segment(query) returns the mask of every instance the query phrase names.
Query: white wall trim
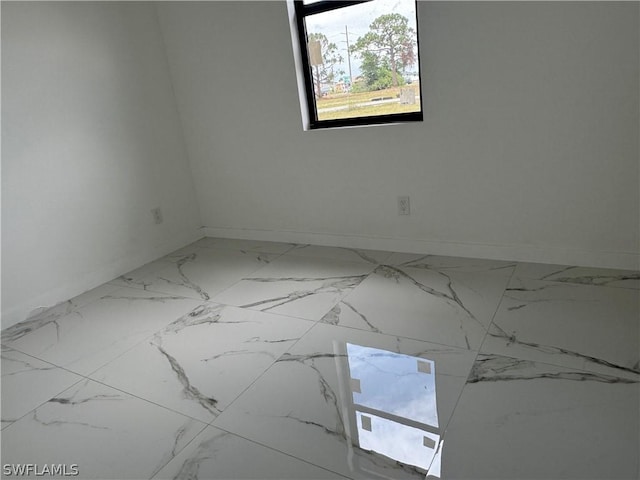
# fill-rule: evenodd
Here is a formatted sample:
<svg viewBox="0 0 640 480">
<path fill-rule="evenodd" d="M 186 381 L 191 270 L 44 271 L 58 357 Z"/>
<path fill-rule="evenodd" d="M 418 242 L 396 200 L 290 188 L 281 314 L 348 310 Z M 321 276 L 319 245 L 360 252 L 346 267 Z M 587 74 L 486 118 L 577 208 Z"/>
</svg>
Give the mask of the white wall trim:
<svg viewBox="0 0 640 480">
<path fill-rule="evenodd" d="M 112 280 L 119 276 L 160 258 L 174 251 L 198 240 L 206 236 L 200 227 L 194 231 L 178 235 L 173 239 L 153 248 L 145 249 L 122 258 L 116 262 L 105 266 L 99 270 L 77 277 L 73 282 L 65 284 L 29 300 L 29 301 L 2 312 L 1 328 L 4 329 L 28 318 L 31 313 L 38 309 L 52 307 Z"/>
<path fill-rule="evenodd" d="M 295 12 L 295 8 L 293 0 L 287 0 L 287 7 L 293 52 L 298 93 L 303 130 L 310 131 L 309 113 L 306 99 L 305 84 L 302 60 L 300 45 L 298 34 L 297 21 Z"/>
<path fill-rule="evenodd" d="M 210 237 L 219 237 L 320 245 L 381 250 L 410 253 L 418 253 L 515 261 L 636 270 L 640 270 L 640 252 L 628 252 L 596 251 L 565 248 L 553 246 L 530 245 L 488 244 L 375 236 L 280 230 L 249 229 L 225 227 L 203 227 L 203 235 Z"/>
</svg>

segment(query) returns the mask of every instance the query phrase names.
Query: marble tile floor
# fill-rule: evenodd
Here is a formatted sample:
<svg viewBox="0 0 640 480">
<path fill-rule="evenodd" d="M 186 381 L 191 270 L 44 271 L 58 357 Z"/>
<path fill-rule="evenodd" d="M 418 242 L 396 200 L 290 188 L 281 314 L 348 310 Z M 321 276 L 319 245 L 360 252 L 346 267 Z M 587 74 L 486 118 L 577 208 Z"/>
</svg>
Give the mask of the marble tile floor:
<svg viewBox="0 0 640 480">
<path fill-rule="evenodd" d="M 206 238 L 60 305 L 35 312 L 28 320 L 2 330 L 2 473 L 3 477 L 62 478 L 74 472 L 77 478 L 110 479 L 422 479 L 427 478 L 640 479 L 640 272 L 212 238 Z"/>
</svg>

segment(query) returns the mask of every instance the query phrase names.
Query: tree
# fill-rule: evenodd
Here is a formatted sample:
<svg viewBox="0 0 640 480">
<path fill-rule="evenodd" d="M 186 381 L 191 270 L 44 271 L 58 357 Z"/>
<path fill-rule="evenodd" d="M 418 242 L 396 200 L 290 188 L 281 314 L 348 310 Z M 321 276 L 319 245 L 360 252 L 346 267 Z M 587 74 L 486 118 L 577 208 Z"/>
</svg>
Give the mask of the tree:
<svg viewBox="0 0 640 480">
<path fill-rule="evenodd" d="M 393 86 L 399 86 L 398 72 L 415 63 L 415 30 L 409 27 L 407 18 L 397 13 L 383 15 L 375 19 L 369 26 L 371 30 L 357 40 L 352 50 L 363 58 L 363 64 L 368 64 L 366 68 L 370 73 L 374 71 L 372 67 L 374 60 L 377 64 L 377 69 L 383 68 L 386 63 L 390 72 Z M 383 76 L 383 72 L 379 72 L 377 76 Z"/>
<path fill-rule="evenodd" d="M 386 58 L 381 59 L 373 53 L 366 51 L 362 53 L 362 61 L 360 68 L 368 90 L 380 90 L 388 88 L 392 86 L 394 81 L 392 70 Z M 402 76 L 396 76 L 396 86 L 405 84 Z"/>
<path fill-rule="evenodd" d="M 373 86 L 377 81 L 380 75 L 380 62 L 379 58 L 376 54 L 366 51 L 361 54 L 362 58 L 362 62 L 360 68 L 366 84 L 369 88 L 373 89 Z"/>
<path fill-rule="evenodd" d="M 330 43 L 325 35 L 321 33 L 310 33 L 308 36 L 308 41 L 310 45 L 314 42 L 319 42 L 322 58 L 322 64 L 316 65 L 312 65 L 312 71 L 313 81 L 315 88 L 315 94 L 317 99 L 322 96 L 322 84 L 333 83 L 336 75 L 341 75 L 345 73 L 341 70 L 336 70 L 336 65 L 343 62 L 342 56 L 338 53 L 338 49 L 335 43 Z"/>
</svg>

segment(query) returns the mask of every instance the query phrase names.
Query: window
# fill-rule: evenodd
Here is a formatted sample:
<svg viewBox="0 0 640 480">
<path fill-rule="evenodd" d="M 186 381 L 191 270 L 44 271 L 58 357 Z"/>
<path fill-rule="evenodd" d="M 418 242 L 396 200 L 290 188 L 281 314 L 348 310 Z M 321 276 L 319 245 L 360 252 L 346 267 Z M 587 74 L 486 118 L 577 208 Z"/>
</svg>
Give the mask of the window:
<svg viewBox="0 0 640 480">
<path fill-rule="evenodd" d="M 304 102 L 303 115 L 308 115 L 308 127 L 312 129 L 334 127 L 392 123 L 422 120 L 422 109 L 418 47 L 416 0 L 294 0 L 294 7 L 299 49 L 299 66 L 303 79 L 299 85 L 304 88 Z"/>
</svg>

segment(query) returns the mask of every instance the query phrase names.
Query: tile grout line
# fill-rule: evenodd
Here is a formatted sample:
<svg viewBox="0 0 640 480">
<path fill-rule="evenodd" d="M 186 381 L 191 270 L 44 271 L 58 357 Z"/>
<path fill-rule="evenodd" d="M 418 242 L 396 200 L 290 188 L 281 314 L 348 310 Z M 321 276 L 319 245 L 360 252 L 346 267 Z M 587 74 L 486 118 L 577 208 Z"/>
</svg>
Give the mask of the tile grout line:
<svg viewBox="0 0 640 480">
<path fill-rule="evenodd" d="M 500 308 L 506 291 L 514 275 L 519 262 L 517 262 L 514 267 L 508 280 L 505 284 L 505 286 L 499 301 L 489 323 L 482 341 L 479 346 L 472 363 L 471 364 L 471 369 L 473 369 L 481 350 L 489 330 L 492 325 L 496 315 Z M 456 412 L 460 399 L 463 394 L 467 384 L 466 380 L 456 400 L 446 425 L 442 431 L 441 438 L 443 441 L 447 430 Z M 470 369 L 467 379 L 471 371 Z"/>
<path fill-rule="evenodd" d="M 84 381 L 93 382 L 124 393 L 130 396 L 173 412 L 183 417 L 191 419 L 204 425 L 181 449 L 177 451 L 173 457 L 156 470 L 152 477 L 154 477 L 181 452 L 186 448 L 210 426 L 241 438 L 253 443 L 288 456 L 304 463 L 315 466 L 327 471 L 332 472 L 331 470 L 295 456 L 252 440 L 231 431 L 221 428 L 214 424 L 219 416 L 224 414 L 223 410 L 208 423 L 160 404 L 113 386 L 109 384 L 89 377 L 99 370 L 118 359 L 140 345 L 149 340 L 165 329 L 174 322 L 186 315 L 194 309 L 169 322 L 144 338 L 137 342 L 125 351 L 101 365 L 86 375 L 82 374 L 27 353 L 13 347 L 6 345 L 10 349 L 53 366 L 60 369 L 81 377 L 83 377 L 62 390 L 58 395 L 70 389 Z M 516 262 L 498 302 L 490 321 L 478 348 L 475 352 L 474 360 L 471 364 L 471 369 L 477 360 L 489 334 L 489 329 L 494 325 L 494 321 L 504 301 L 506 292 L 513 279 L 518 266 L 523 262 Z M 246 309 L 261 312 L 271 315 L 275 315 L 283 319 L 288 318 L 310 321 L 309 327 L 288 347 L 284 353 L 290 352 L 301 341 L 306 338 L 316 329 L 318 324 L 323 323 L 321 318 L 317 320 L 308 319 L 272 312 L 265 312 L 251 308 Z M 269 371 L 270 371 L 282 356 L 279 356 L 259 375 L 226 406 L 225 411 L 229 408 Z M 465 390 L 466 384 L 466 380 L 458 395 L 446 425 L 443 429 L 441 435 L 443 440 L 446 430 L 450 424 L 453 417 L 457 410 L 459 402 Z M 193 308 L 197 308 L 203 303 L 212 303 L 223 307 L 244 308 L 200 298 L 195 298 L 180 296 L 182 298 L 199 302 L 199 305 Z M 436 343 L 413 338 L 387 334 L 380 332 L 370 332 L 376 334 L 422 342 L 454 348 L 460 348 L 449 345 Z M 290 253 L 296 248 L 294 243 L 287 251 L 274 255 L 273 261 L 283 258 L 300 258 L 296 255 Z M 47 400 L 25 414 L 17 420 L 14 420 L 3 428 L 3 432 L 11 427 L 18 421 L 30 414 L 51 400 Z M 375 266 L 359 284 L 354 287 L 345 295 L 340 298 L 344 299 L 348 298 L 367 278 L 369 278 L 375 270 Z M 107 284 L 118 288 L 114 291 L 120 291 L 120 289 L 130 288 L 134 289 L 138 287 L 131 285 L 124 286 L 106 282 L 103 286 Z M 201 248 L 214 248 L 225 249 L 225 251 L 237 251 L 240 249 L 213 245 L 210 247 L 204 246 Z M 323 257 L 313 256 L 309 256 L 306 258 L 315 258 L 321 260 L 328 260 L 342 263 L 343 259 L 331 259 Z M 354 327 L 337 325 L 338 327 L 349 328 L 354 330 L 367 332 L 368 331 Z M 160 293 L 164 295 L 171 295 L 164 292 L 159 292 L 142 288 L 142 290 L 152 293 Z M 254 273 L 268 267 L 270 262 L 257 268 Z M 243 280 L 239 280 L 217 294 L 221 293 L 236 285 Z M 263 252 L 259 252 L 247 251 L 248 253 L 262 255 L 273 255 Z M 626 287 L 613 287 L 606 285 L 590 285 L 595 287 L 628 288 Z M 550 282 L 573 285 L 571 282 L 559 282 L 551 280 L 543 280 Z M 101 299 L 97 298 L 87 303 L 86 305 L 91 304 Z M 390 252 L 386 259 L 390 259 L 394 252 Z M 571 370 L 580 370 L 582 369 L 571 368 Z M 545 362 L 536 362 L 537 363 L 547 364 Z M 548 364 L 560 367 L 560 365 Z M 333 305 L 339 304 L 341 300 Z"/>
<path fill-rule="evenodd" d="M 274 254 L 263 252 L 250 252 L 253 253 L 267 255 L 274 255 L 273 259 L 268 261 L 265 265 L 262 265 L 256 269 L 250 272 L 252 275 L 268 267 L 272 262 L 277 260 L 281 258 L 286 255 L 286 254 L 295 247 L 292 247 L 285 252 L 279 254 L 275 253 Z M 212 295 L 215 297 L 220 295 L 234 287 L 245 279 L 241 277 L 233 283 L 225 287 L 221 290 Z M 228 248 L 225 250 L 230 250 L 238 252 L 242 250 Z M 220 302 L 214 302 L 225 305 L 234 306 L 236 305 L 225 304 Z M 205 301 L 213 301 L 211 296 L 210 299 Z"/>
<path fill-rule="evenodd" d="M 311 324 L 308 329 L 286 350 L 278 357 L 259 375 L 245 388 L 233 398 L 226 407 L 225 410 L 229 409 L 233 404 L 259 380 L 269 371 L 270 371 L 283 355 L 289 352 L 296 345 L 307 335 L 314 329 L 318 322 L 308 320 Z M 213 424 L 224 411 L 223 411 L 212 420 L 208 425 L 213 427 L 220 428 Z M 280 314 L 270 313 L 270 315 L 278 315 Z M 295 317 L 290 317 L 286 316 L 285 318 L 297 318 Z"/>
<path fill-rule="evenodd" d="M 330 469 L 326 467 L 316 464 L 304 459 L 298 457 L 294 455 L 280 450 L 272 446 L 267 445 L 255 440 L 251 439 L 240 434 L 224 428 L 210 424 L 208 427 L 215 428 L 224 432 L 231 435 L 241 438 L 244 440 L 268 449 L 294 459 L 298 461 L 337 475 L 345 479 L 351 479 L 351 477 L 348 477 L 336 471 Z"/>
<path fill-rule="evenodd" d="M 3 433 L 17 423 L 46 404 L 50 402 L 51 399 L 55 398 L 59 395 L 77 385 L 86 380 L 91 380 L 81 375 L 82 378 L 78 379 L 72 383 L 68 386 L 64 388 L 56 394 L 38 405 L 21 416 L 17 419 L 12 421 L 12 423 L 8 425 L 4 428 L 2 430 Z"/>
</svg>

